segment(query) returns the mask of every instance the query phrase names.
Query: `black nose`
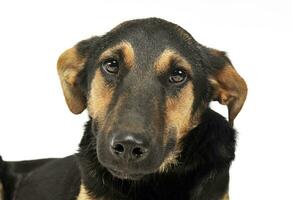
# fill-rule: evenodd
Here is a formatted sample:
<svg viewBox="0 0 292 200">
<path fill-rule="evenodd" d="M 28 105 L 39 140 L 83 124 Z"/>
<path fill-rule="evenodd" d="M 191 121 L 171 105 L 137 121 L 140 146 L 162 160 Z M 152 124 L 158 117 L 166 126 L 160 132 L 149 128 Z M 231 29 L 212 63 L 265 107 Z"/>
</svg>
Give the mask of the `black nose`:
<svg viewBox="0 0 292 200">
<path fill-rule="evenodd" d="M 141 136 L 141 134 L 117 134 L 117 135 L 113 137 L 110 146 L 112 154 L 117 158 L 121 159 L 125 161 L 134 161 L 141 160 L 147 156 L 149 149 L 149 144 L 146 139 Z"/>
</svg>

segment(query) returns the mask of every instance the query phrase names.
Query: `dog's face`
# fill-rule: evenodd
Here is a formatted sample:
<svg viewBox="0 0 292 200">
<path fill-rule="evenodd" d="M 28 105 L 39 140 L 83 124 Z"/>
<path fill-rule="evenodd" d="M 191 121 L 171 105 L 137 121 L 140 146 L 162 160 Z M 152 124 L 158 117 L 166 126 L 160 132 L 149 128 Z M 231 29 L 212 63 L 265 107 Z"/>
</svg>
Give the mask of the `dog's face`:
<svg viewBox="0 0 292 200">
<path fill-rule="evenodd" d="M 139 179 L 144 175 L 164 170 L 171 165 L 176 163 L 176 159 L 182 148 L 180 144 L 181 139 L 200 123 L 200 117 L 203 111 L 208 107 L 208 103 L 213 99 L 229 107 L 229 119 L 231 124 L 244 103 L 247 89 L 244 81 L 234 69 L 225 54 L 216 50 L 207 48 L 199 44 L 183 29 L 171 23 L 158 19 L 145 19 L 126 22 L 120 25 L 102 37 L 95 37 L 81 42 L 61 55 L 58 62 L 58 70 L 67 104 L 73 113 L 81 113 L 86 107 L 92 120 L 92 129 L 96 137 L 96 151 L 99 162 L 115 176 L 120 178 Z"/>
</svg>

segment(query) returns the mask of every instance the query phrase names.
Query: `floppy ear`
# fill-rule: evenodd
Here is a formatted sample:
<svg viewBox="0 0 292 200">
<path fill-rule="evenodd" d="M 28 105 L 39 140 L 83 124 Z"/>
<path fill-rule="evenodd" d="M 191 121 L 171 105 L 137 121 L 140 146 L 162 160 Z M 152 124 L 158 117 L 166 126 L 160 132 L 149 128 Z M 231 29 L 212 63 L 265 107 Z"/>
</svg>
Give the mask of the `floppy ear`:
<svg viewBox="0 0 292 200">
<path fill-rule="evenodd" d="M 230 61 L 227 57 L 224 52 L 217 51 L 212 49 L 211 54 L 216 57 L 211 58 L 211 67 L 214 67 L 215 70 L 213 72 L 209 77 L 209 81 L 211 84 L 214 90 L 212 98 L 222 104 L 227 105 L 228 109 L 228 116 L 230 125 L 233 126 L 234 120 L 242 108 L 244 103 L 247 96 L 247 86 L 243 78 L 240 76 L 232 65 Z"/>
<path fill-rule="evenodd" d="M 79 74 L 83 69 L 84 67 L 85 57 L 81 56 L 78 52 L 76 46 L 69 49 L 62 53 L 58 60 L 57 65 L 58 74 L 61 82 L 61 84 L 67 105 L 72 113 L 77 114 L 81 113 L 86 107 L 86 99 L 80 88 L 79 84 L 77 83 L 77 79 Z"/>
</svg>

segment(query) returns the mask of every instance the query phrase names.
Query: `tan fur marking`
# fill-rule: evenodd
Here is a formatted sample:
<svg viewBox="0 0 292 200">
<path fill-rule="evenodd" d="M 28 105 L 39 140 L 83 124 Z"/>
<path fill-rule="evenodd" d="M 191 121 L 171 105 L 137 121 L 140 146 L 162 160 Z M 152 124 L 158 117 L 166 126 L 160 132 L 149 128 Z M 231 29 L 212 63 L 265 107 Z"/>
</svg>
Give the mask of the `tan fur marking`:
<svg viewBox="0 0 292 200">
<path fill-rule="evenodd" d="M 215 90 L 214 97 L 214 99 L 218 100 L 221 104 L 229 106 L 228 107 L 229 117 L 229 121 L 232 126 L 233 122 L 237 115 L 240 111 L 245 101 L 247 94 L 247 86 L 244 80 L 236 71 L 231 65 L 227 65 L 215 75 L 210 77 L 209 78 L 210 83 L 212 84 Z"/>
<path fill-rule="evenodd" d="M 77 200 L 103 200 L 103 198 L 97 198 L 99 199 L 93 198 L 91 197 L 87 191 L 84 185 L 82 184 L 81 183 L 80 189 L 79 196 L 78 194 Z"/>
<path fill-rule="evenodd" d="M 178 164 L 179 164 L 177 159 L 180 153 L 181 153 L 181 149 L 178 147 L 175 148 L 178 149 L 174 151 L 169 154 L 160 166 L 159 168 L 159 172 L 162 173 L 167 172 L 170 166 L 174 166 Z"/>
<path fill-rule="evenodd" d="M 93 119 L 97 119 L 101 126 L 103 125 L 106 115 L 107 110 L 112 98 L 113 91 L 112 88 L 108 87 L 105 82 L 100 70 L 98 68 L 92 81 L 91 84 L 91 88 L 89 96 L 88 105 L 88 110 L 89 114 Z"/>
<path fill-rule="evenodd" d="M 222 199 L 223 200 L 229 200 L 229 194 L 227 193 L 225 193 Z"/>
<path fill-rule="evenodd" d="M 75 84 L 76 72 L 82 71 L 84 63 L 84 58 L 83 58 L 80 56 L 79 55 L 76 48 L 74 47 L 72 48 L 71 48 L 62 53 L 58 60 L 57 65 L 57 67 L 59 75 L 63 77 L 65 81 L 72 85 Z M 70 73 L 73 71 L 74 71 L 74 73 Z"/>
<path fill-rule="evenodd" d="M 196 127 L 199 123 L 199 119 L 196 115 L 192 117 L 192 110 L 193 102 L 195 98 L 193 92 L 193 87 L 192 83 L 188 83 L 182 90 L 177 97 L 169 98 L 169 96 L 166 100 L 166 127 L 167 125 L 166 132 L 167 132 L 171 129 L 175 128 L 177 132 L 177 143 L 175 148 L 176 150 L 169 155 L 167 157 L 164 161 L 159 168 L 159 172 L 166 172 L 170 166 L 178 165 L 177 158 L 181 151 L 179 142 L 182 137 L 192 128 Z"/>
<path fill-rule="evenodd" d="M 123 58 L 125 63 L 125 66 L 128 68 L 130 68 L 134 66 L 135 57 L 134 50 L 132 46 L 129 42 L 125 41 L 122 42 L 116 45 L 115 46 L 108 49 L 104 52 L 101 55 L 99 59 L 100 60 L 105 60 L 109 58 L 112 58 L 113 55 L 117 54 L 118 51 L 122 51 Z"/>
<path fill-rule="evenodd" d="M 0 180 L 0 200 L 4 200 L 4 190 L 2 182 Z"/>
<path fill-rule="evenodd" d="M 78 114 L 82 112 L 86 107 L 85 97 L 83 95 L 81 91 L 76 84 L 77 77 L 79 73 L 83 68 L 85 60 L 85 58 L 80 57 L 75 47 L 74 47 L 67 50 L 63 53 L 61 55 L 58 60 L 57 64 L 57 68 L 62 87 L 66 102 L 69 108 L 73 113 Z"/>
<path fill-rule="evenodd" d="M 176 97 L 170 98 L 168 97 L 166 101 L 166 125 L 171 127 L 167 127 L 169 128 L 175 128 L 178 133 L 177 138 L 179 139 L 193 126 L 191 113 L 192 111 L 192 107 L 194 99 L 193 89 L 193 85 L 189 82 L 182 90 L 178 96 Z"/>
<path fill-rule="evenodd" d="M 163 52 L 155 62 L 154 66 L 156 71 L 159 73 L 162 73 L 167 71 L 172 61 L 175 61 L 175 63 L 186 70 L 187 70 L 187 72 L 191 74 L 192 73 L 191 66 L 183 56 L 171 49 L 165 49 Z"/>
</svg>

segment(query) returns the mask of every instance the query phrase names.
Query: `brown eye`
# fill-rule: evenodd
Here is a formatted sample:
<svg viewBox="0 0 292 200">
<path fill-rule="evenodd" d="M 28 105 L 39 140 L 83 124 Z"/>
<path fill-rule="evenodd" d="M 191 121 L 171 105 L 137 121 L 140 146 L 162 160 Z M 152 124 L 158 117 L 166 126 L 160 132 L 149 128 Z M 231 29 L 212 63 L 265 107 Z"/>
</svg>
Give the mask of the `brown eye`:
<svg viewBox="0 0 292 200">
<path fill-rule="evenodd" d="M 111 74 L 117 74 L 119 71 L 119 64 L 117 60 L 113 59 L 109 60 L 108 60 L 103 63 L 102 66 L 105 70 L 107 72 Z"/>
<path fill-rule="evenodd" d="M 174 69 L 176 70 L 173 70 L 169 78 L 169 82 L 172 83 L 181 83 L 185 81 L 187 77 L 187 75 L 183 70 L 179 69 Z"/>
</svg>

